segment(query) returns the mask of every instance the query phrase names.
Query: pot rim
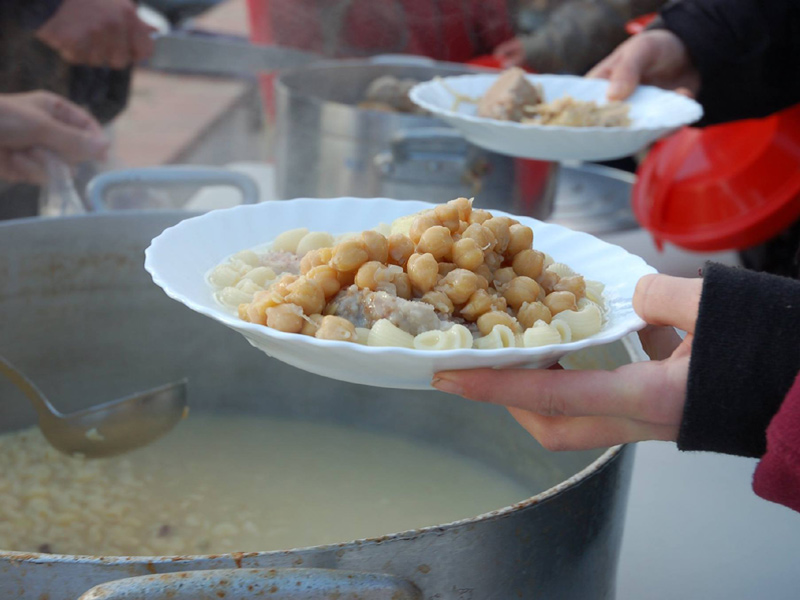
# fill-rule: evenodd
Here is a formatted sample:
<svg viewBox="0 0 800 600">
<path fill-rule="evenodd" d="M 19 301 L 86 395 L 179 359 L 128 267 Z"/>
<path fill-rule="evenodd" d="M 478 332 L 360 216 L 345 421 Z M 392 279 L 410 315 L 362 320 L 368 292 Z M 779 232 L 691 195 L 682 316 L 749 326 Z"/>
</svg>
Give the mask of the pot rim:
<svg viewBox="0 0 800 600">
<path fill-rule="evenodd" d="M 0 549 L 0 558 L 18 562 L 47 563 L 74 563 L 114 565 L 136 563 L 145 563 L 149 564 L 191 562 L 209 560 L 229 559 L 239 566 L 244 558 L 302 552 L 315 552 L 338 549 L 354 546 L 370 545 L 405 539 L 411 539 L 435 532 L 441 532 L 459 527 L 498 520 L 527 509 L 559 496 L 606 468 L 613 460 L 617 459 L 629 444 L 621 444 L 609 448 L 598 457 L 575 474 L 553 486 L 533 496 L 516 503 L 472 517 L 400 532 L 336 543 L 266 551 L 220 553 L 220 554 L 143 556 L 137 555 L 123 556 L 80 555 L 23 552 Z"/>
</svg>

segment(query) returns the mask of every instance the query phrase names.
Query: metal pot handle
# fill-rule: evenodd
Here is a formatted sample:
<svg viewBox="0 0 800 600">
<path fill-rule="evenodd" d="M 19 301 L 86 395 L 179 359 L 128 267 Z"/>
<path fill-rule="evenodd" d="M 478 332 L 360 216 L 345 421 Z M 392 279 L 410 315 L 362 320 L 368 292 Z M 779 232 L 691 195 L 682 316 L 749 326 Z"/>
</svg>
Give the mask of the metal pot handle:
<svg viewBox="0 0 800 600">
<path fill-rule="evenodd" d="M 421 592 L 415 585 L 402 578 L 390 575 L 336 570 L 304 568 L 282 568 L 276 569 L 232 569 L 176 572 L 127 578 L 98 585 L 82 595 L 79 600 L 139 600 L 143 598 L 150 600 L 218 600 L 221 596 L 228 600 L 249 600 L 266 596 L 273 600 L 309 600 L 340 599 L 381 600 L 389 597 L 395 600 L 422 600 Z"/>
<path fill-rule="evenodd" d="M 195 185 L 199 187 L 213 185 L 231 186 L 240 190 L 243 204 L 256 204 L 259 200 L 259 189 L 254 180 L 248 175 L 227 169 L 214 167 L 180 166 L 164 166 L 110 171 L 94 177 L 87 186 L 88 201 L 92 210 L 98 212 L 105 211 L 104 197 L 110 188 L 121 185 L 134 184 L 183 185 Z"/>
</svg>

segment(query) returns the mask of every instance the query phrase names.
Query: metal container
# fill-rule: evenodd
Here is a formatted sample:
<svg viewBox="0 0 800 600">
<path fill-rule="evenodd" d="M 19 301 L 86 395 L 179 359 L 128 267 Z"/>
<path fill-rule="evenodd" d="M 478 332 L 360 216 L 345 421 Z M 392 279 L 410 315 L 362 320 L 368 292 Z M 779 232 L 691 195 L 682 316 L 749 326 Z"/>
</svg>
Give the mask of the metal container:
<svg viewBox="0 0 800 600">
<path fill-rule="evenodd" d="M 432 392 L 394 391 L 347 384 L 314 376 L 265 357 L 232 331 L 167 298 L 142 269 L 143 250 L 157 233 L 188 215 L 184 212 L 122 212 L 66 218 L 22 220 L 0 224 L 0 351 L 26 372 L 65 412 L 84 407 L 90 397 L 112 398 L 188 375 L 191 411 L 273 415 L 340 423 L 379 432 L 390 432 L 436 444 L 474 458 L 540 492 L 536 496 L 470 519 L 359 541 L 344 540 L 337 545 L 245 554 L 155 557 L 85 557 L 0 551 L 0 598 L 31 600 L 75 600 L 97 584 L 139 576 L 151 577 L 121 583 L 85 598 L 216 598 L 222 584 L 227 598 L 249 598 L 247 589 L 260 590 L 269 581 L 270 599 L 322 598 L 480 600 L 491 598 L 613 599 L 616 568 L 633 455 L 630 446 L 602 451 L 551 454 L 541 447 L 500 408 Z M 12 431 L 35 424 L 35 414 L 12 385 L 0 379 L 0 431 Z M 616 343 L 594 358 L 611 369 L 631 360 L 627 349 Z M 410 480 L 408 494 L 421 493 Z M 186 575 L 190 571 L 229 570 Z M 168 574 L 182 571 L 180 581 Z"/>
<path fill-rule="evenodd" d="M 480 149 L 466 141 L 456 130 L 429 116 L 359 109 L 356 105 L 363 99 L 368 85 L 382 74 L 425 81 L 437 76 L 454 75 L 470 72 L 466 67 L 423 60 L 411 64 L 375 63 L 367 61 L 338 61 L 313 65 L 282 73 L 276 81 L 276 126 L 275 155 L 278 198 L 355 196 L 362 197 L 383 197 L 444 202 L 457 197 L 476 197 L 476 206 L 503 210 L 543 219 L 551 213 L 558 163 L 522 160 Z"/>
</svg>

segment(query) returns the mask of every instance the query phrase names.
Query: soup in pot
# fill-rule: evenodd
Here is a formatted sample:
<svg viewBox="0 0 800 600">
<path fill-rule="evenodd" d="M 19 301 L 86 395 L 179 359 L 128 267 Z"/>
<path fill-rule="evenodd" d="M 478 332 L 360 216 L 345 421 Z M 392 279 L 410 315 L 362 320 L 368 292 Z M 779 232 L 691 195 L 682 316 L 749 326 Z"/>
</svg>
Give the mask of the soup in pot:
<svg viewBox="0 0 800 600">
<path fill-rule="evenodd" d="M 101 555 L 161 555 L 264 551 L 343 542 L 468 518 L 517 502 L 538 492 L 478 462 L 441 447 L 398 436 L 375 433 L 339 425 L 265 417 L 194 414 L 169 435 L 153 445 L 112 459 L 90 460 L 65 456 L 50 447 L 37 428 L 0 435 L 0 548 L 19 551 Z"/>
</svg>

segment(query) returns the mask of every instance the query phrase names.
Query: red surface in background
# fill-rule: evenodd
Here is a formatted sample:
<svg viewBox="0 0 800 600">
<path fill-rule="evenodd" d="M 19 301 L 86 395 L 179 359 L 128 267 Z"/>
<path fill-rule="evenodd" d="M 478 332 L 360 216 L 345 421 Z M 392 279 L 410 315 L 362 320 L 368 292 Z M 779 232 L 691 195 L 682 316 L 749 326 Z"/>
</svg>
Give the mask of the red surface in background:
<svg viewBox="0 0 800 600">
<path fill-rule="evenodd" d="M 632 195 L 634 214 L 642 226 L 651 232 L 660 248 L 664 240 L 693 251 L 717 251 L 748 248 L 774 237 L 800 217 L 800 104 L 765 118 L 739 121 L 700 129 L 687 127 L 656 144 L 639 167 Z"/>
<path fill-rule="evenodd" d="M 628 21 L 625 26 L 625 31 L 631 35 L 633 35 L 640 33 L 657 17 L 657 13 L 650 13 Z"/>
</svg>

